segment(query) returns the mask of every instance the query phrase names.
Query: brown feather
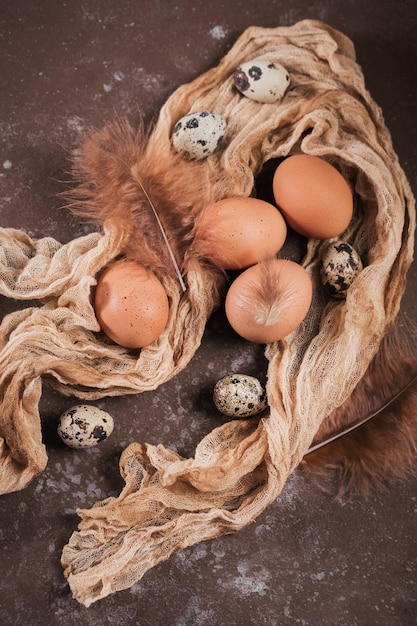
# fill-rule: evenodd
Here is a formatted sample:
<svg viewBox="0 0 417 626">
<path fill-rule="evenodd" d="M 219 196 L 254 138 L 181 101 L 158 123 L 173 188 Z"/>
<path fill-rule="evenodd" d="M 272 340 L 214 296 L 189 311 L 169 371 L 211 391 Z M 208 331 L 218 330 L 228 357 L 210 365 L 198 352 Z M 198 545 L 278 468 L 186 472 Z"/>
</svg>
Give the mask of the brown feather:
<svg viewBox="0 0 417 626">
<path fill-rule="evenodd" d="M 153 139 L 151 129 L 146 133 L 141 125 L 136 133 L 124 118 L 117 122 L 107 125 L 100 131 L 91 132 L 75 152 L 73 170 L 77 185 L 69 192 L 69 208 L 76 214 L 97 225 L 111 224 L 123 237 L 123 255 L 152 269 L 156 274 L 175 273 L 171 255 L 155 215 L 156 211 L 176 262 L 182 272 L 186 272 L 190 262 L 197 260 L 195 255 L 186 255 L 195 220 L 204 206 L 215 200 L 215 187 L 206 169 L 202 169 L 198 163 L 187 161 L 174 152 L 172 148 Z"/>
<path fill-rule="evenodd" d="M 364 376 L 348 400 L 328 416 L 322 423 L 313 443 L 318 443 L 371 415 L 371 419 L 358 428 L 304 457 L 301 466 L 315 476 L 318 481 L 328 478 L 329 474 L 336 474 L 339 496 L 347 492 L 367 495 L 372 489 L 383 489 L 394 482 L 405 478 L 416 470 L 417 440 L 417 337 L 416 330 L 411 323 L 402 327 L 398 323 L 384 338 L 379 350 Z"/>
<path fill-rule="evenodd" d="M 251 306 L 254 313 L 254 319 L 256 323 L 265 326 L 270 326 L 276 324 L 288 315 L 291 315 L 292 308 L 297 301 L 298 295 L 298 288 L 296 283 L 294 284 L 291 279 L 285 280 L 277 280 L 277 274 L 274 263 L 275 257 L 268 259 L 263 259 L 259 262 L 260 274 L 260 281 L 253 284 L 253 298 L 252 303 L 248 302 L 248 306 Z"/>
</svg>

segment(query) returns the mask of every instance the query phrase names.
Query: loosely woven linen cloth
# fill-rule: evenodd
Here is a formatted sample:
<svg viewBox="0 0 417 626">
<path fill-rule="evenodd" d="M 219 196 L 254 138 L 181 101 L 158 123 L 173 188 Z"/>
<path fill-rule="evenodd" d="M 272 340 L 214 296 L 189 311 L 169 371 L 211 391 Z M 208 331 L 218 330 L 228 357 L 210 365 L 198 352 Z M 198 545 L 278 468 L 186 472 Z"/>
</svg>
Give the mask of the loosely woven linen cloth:
<svg viewBox="0 0 417 626">
<path fill-rule="evenodd" d="M 324 242 L 309 240 L 303 264 L 312 278 L 315 293 L 310 311 L 302 325 L 284 340 L 266 346 L 269 411 L 262 419 L 233 420 L 212 431 L 198 445 L 193 458 L 183 458 L 162 444 L 131 443 L 121 455 L 120 470 L 126 484 L 120 495 L 95 504 L 91 509 L 78 511 L 82 520 L 62 552 L 62 564 L 74 597 L 86 606 L 139 580 L 146 571 L 182 548 L 223 534 L 235 532 L 254 520 L 278 496 L 292 470 L 300 463 L 323 419 L 350 396 L 378 349 L 380 342 L 398 313 L 413 252 L 416 204 L 394 148 L 381 111 L 367 90 L 352 42 L 343 34 L 318 21 L 305 20 L 289 27 L 266 28 L 252 27 L 244 31 L 218 65 L 186 85 L 179 87 L 162 107 L 149 143 L 170 150 L 173 125 L 187 112 L 214 110 L 226 117 L 227 129 L 223 145 L 199 165 L 203 174 L 221 172 L 217 196 L 254 195 L 255 178 L 267 160 L 301 152 L 322 157 L 333 163 L 351 184 L 355 199 L 355 214 L 344 237 L 359 251 L 365 266 L 343 301 L 326 298 L 320 285 L 319 266 Z M 98 272 L 121 252 L 121 234 L 111 227 L 62 245 L 50 237 L 34 240 L 19 230 L 0 229 L 0 293 L 7 297 L 40 303 L 7 315 L 1 325 L 0 491 L 5 492 L 22 489 L 47 463 L 38 408 L 43 378 L 63 393 L 91 400 L 108 395 L 135 393 L 153 389 L 185 368 L 200 345 L 206 322 L 219 303 L 219 276 L 197 266 L 186 275 L 187 290 L 184 294 L 176 280 L 167 276 L 164 282 L 170 301 L 169 325 L 159 339 L 137 354 L 103 340 L 90 300 Z M 232 76 L 238 64 L 257 58 L 282 63 L 290 72 L 291 84 L 281 103 L 261 104 L 244 97 L 234 88 Z"/>
</svg>

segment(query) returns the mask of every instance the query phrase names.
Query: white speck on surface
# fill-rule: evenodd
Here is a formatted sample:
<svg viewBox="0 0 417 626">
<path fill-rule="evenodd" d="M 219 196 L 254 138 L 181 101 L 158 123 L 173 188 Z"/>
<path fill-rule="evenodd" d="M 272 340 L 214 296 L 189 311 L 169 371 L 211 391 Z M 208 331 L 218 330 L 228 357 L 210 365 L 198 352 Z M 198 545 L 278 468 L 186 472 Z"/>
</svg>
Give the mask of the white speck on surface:
<svg viewBox="0 0 417 626">
<path fill-rule="evenodd" d="M 248 567 L 246 563 L 240 563 L 237 568 L 239 575 L 233 578 L 231 585 L 239 594 L 246 597 L 255 594 L 261 597 L 267 595 L 268 590 L 268 586 L 267 582 L 270 577 L 269 572 L 263 568 L 253 572 L 249 572 Z"/>
<path fill-rule="evenodd" d="M 106 83 L 104 84 L 103 85 L 103 90 L 107 93 L 111 91 L 112 90 L 112 86 L 110 84 Z"/>
<path fill-rule="evenodd" d="M 223 39 L 226 35 L 226 30 L 220 25 L 216 25 L 209 31 L 212 38 L 216 40 L 219 40 Z"/>
<path fill-rule="evenodd" d="M 83 119 L 78 116 L 70 117 L 67 121 L 67 125 L 69 129 L 74 130 L 78 132 L 82 132 L 84 129 L 84 123 Z"/>
<path fill-rule="evenodd" d="M 324 579 L 325 575 L 325 573 L 324 572 L 320 572 L 316 574 L 311 574 L 311 579 L 313 580 L 320 581 Z"/>
<path fill-rule="evenodd" d="M 245 575 L 235 577 L 234 582 L 234 586 L 239 588 L 242 595 L 247 596 L 252 594 L 256 594 L 260 596 L 265 596 L 267 591 L 267 586 L 265 582 L 257 580 L 256 578 L 252 578 Z"/>
<path fill-rule="evenodd" d="M 11 169 L 12 167 L 12 162 L 9 160 L 5 160 L 3 163 L 3 168 L 6 169 Z"/>
<path fill-rule="evenodd" d="M 114 79 L 119 82 L 123 81 L 125 77 L 122 71 L 115 71 L 113 75 Z"/>
</svg>

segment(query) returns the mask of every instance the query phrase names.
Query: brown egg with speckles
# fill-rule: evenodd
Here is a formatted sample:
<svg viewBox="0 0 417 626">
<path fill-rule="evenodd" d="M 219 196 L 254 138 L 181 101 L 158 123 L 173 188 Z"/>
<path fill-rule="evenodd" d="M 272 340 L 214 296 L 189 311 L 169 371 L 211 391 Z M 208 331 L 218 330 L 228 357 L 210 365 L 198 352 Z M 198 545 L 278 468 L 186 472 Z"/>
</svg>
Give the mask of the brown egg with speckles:
<svg viewBox="0 0 417 626">
<path fill-rule="evenodd" d="M 167 324 L 169 313 L 169 303 L 165 289 L 155 274 L 143 266 L 133 261 L 125 260 L 119 260 L 108 266 L 99 277 L 94 296 L 94 309 L 101 329 L 109 338 L 119 345 L 128 348 L 143 348 L 149 345 L 160 336 Z"/>
<path fill-rule="evenodd" d="M 201 256 L 205 257 L 225 270 L 236 270 L 248 267 L 266 258 L 273 257 L 282 247 L 286 239 L 287 229 L 284 219 L 275 206 L 268 202 L 252 197 L 228 197 L 208 205 L 204 210 L 196 230 L 195 242 Z"/>
</svg>

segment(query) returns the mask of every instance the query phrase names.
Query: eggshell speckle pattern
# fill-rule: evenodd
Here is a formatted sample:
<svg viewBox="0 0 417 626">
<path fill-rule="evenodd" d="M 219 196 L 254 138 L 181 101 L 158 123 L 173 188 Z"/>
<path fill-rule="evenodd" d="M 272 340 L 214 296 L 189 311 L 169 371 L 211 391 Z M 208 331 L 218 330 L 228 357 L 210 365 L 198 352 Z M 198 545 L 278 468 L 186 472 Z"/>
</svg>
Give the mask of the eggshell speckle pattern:
<svg viewBox="0 0 417 626">
<path fill-rule="evenodd" d="M 263 385 L 257 378 L 243 374 L 232 374 L 224 377 L 217 382 L 214 388 L 213 395 L 213 400 L 216 407 L 221 413 L 227 416 L 237 418 L 242 418 L 251 417 L 260 413 L 267 408 L 267 400 L 266 391 Z"/>
<path fill-rule="evenodd" d="M 59 418 L 57 430 L 59 436 L 66 445 L 70 447 L 79 449 L 88 448 L 95 446 L 109 437 L 113 430 L 114 424 L 113 419 L 110 414 L 97 407 L 90 405 L 75 405 L 64 412 Z"/>
<path fill-rule="evenodd" d="M 234 71 L 233 80 L 236 87 L 241 93 L 250 99 L 262 103 L 273 103 L 282 99 L 289 85 L 290 81 L 289 73 L 281 64 L 272 62 L 265 60 L 254 60 L 242 64 Z"/>
<path fill-rule="evenodd" d="M 154 273 L 142 265 L 132 260 L 122 259 L 110 264 L 98 278 L 94 296 L 94 310 L 101 329 L 111 340 L 122 346 L 135 349 L 147 347 L 161 335 L 167 325 L 169 314 L 169 301 L 164 286 Z"/>
<path fill-rule="evenodd" d="M 214 112 L 206 111 L 201 111 L 186 115 L 177 122 L 172 133 L 172 140 L 174 148 L 186 158 L 197 160 L 203 159 L 213 153 L 223 140 L 227 125 L 225 118 L 221 115 Z"/>
<path fill-rule="evenodd" d="M 232 196 L 217 201 L 205 207 L 205 216 L 200 220 L 195 237 L 204 256 L 224 269 L 233 270 L 244 268 L 254 264 L 261 258 L 275 256 L 283 246 L 287 235 L 287 228 L 284 219 L 275 206 L 268 202 L 252 197 L 236 197 Z"/>
<path fill-rule="evenodd" d="M 323 285 L 328 294 L 334 297 L 341 298 L 345 297 L 347 291 L 355 278 L 363 270 L 363 265 L 360 257 L 356 250 L 347 242 L 340 241 L 329 245 L 322 258 L 322 262 L 320 270 L 320 274 Z"/>
</svg>

